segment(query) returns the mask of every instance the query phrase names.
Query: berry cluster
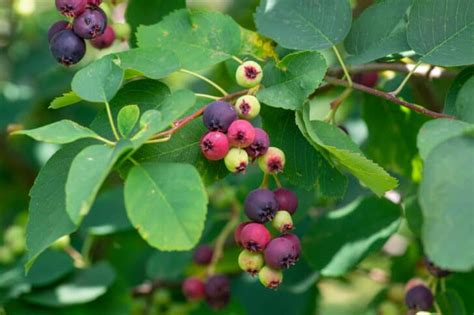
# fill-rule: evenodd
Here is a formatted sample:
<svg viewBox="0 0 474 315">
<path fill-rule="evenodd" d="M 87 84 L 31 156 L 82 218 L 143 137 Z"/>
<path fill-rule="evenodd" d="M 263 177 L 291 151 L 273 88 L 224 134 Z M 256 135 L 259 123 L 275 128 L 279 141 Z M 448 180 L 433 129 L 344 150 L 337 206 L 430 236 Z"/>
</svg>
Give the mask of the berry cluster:
<svg viewBox="0 0 474 315">
<path fill-rule="evenodd" d="M 102 0 L 56 0 L 55 3 L 59 12 L 70 19 L 69 21 L 62 20 L 55 23 L 48 29 L 48 38 L 52 55 L 58 62 L 66 66 L 69 66 L 77 63 L 84 57 L 86 50 L 85 39 L 90 40 L 92 46 L 96 48 L 101 49 L 111 46 L 115 38 L 115 33 L 112 27 L 107 25 L 107 17 L 105 13 L 99 6 Z"/>
</svg>

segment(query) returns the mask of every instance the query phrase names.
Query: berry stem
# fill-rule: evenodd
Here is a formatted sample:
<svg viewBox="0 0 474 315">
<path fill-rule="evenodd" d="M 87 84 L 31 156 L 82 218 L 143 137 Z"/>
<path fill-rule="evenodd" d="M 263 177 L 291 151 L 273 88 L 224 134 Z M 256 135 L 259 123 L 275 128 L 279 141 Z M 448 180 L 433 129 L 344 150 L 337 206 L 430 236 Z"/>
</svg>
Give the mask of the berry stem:
<svg viewBox="0 0 474 315">
<path fill-rule="evenodd" d="M 269 175 L 265 173 L 264 173 L 261 184 L 260 184 L 259 188 L 268 188 L 269 182 Z"/>
<path fill-rule="evenodd" d="M 337 97 L 337 98 L 330 103 L 330 107 L 331 109 L 326 120 L 328 122 L 334 124 L 336 123 L 336 115 L 337 111 L 344 101 L 346 99 L 349 97 L 353 90 L 352 88 L 348 87 Z"/>
<path fill-rule="evenodd" d="M 393 91 L 389 94 L 396 96 L 401 92 L 404 87 L 416 70 L 421 64 L 421 61 L 420 61 L 415 64 L 415 65 L 410 71 L 399 86 Z"/>
<path fill-rule="evenodd" d="M 85 260 L 81 254 L 76 249 L 69 245 L 70 246 L 65 247 L 64 250 L 73 260 L 74 261 L 74 265 L 78 268 L 84 268 L 88 265 L 87 264 Z"/>
<path fill-rule="evenodd" d="M 182 72 L 191 75 L 200 79 L 204 81 L 212 86 L 222 93 L 225 96 L 229 94 L 221 87 L 218 84 L 204 76 L 201 75 L 195 72 L 190 71 L 185 69 L 181 69 L 180 72 Z"/>
<path fill-rule="evenodd" d="M 110 125 L 113 133 L 116 140 L 119 140 L 120 138 L 118 133 L 116 129 L 112 114 L 109 102 L 105 99 L 104 102 L 106 109 L 107 114 L 109 122 Z"/>
<path fill-rule="evenodd" d="M 149 140 L 144 143 L 146 144 L 152 144 L 166 142 L 170 140 L 171 139 L 171 135 L 169 135 L 169 136 L 157 139 Z"/>
<path fill-rule="evenodd" d="M 243 64 L 244 62 L 244 61 L 236 56 L 232 56 L 232 60 L 233 59 L 239 63 L 239 64 Z"/>
<path fill-rule="evenodd" d="M 279 179 L 277 174 L 272 174 L 276 184 L 278 188 L 282 188 L 282 185 Z"/>
<path fill-rule="evenodd" d="M 133 164 L 136 166 L 139 166 L 139 164 L 136 160 L 131 157 L 128 157 L 128 161 L 129 159 L 132 163 Z"/>
<path fill-rule="evenodd" d="M 339 63 L 341 66 L 346 78 L 349 85 L 347 86 L 350 88 L 351 88 L 353 84 L 352 79 L 347 68 L 341 55 L 339 51 L 335 45 L 333 46 L 332 47 L 334 52 L 337 58 Z"/>
<path fill-rule="evenodd" d="M 216 100 L 220 99 L 220 97 L 215 96 L 207 94 L 195 93 L 196 97 L 206 98 Z"/>
<path fill-rule="evenodd" d="M 103 142 L 108 145 L 114 146 L 116 143 L 100 136 L 98 135 L 94 138 L 96 139 L 102 142 Z"/>
<path fill-rule="evenodd" d="M 94 236 L 91 234 L 87 234 L 84 241 L 83 246 L 82 244 L 81 254 L 83 258 L 85 264 L 88 266 L 91 264 L 90 257 L 91 248 L 92 248 L 94 240 Z"/>
</svg>

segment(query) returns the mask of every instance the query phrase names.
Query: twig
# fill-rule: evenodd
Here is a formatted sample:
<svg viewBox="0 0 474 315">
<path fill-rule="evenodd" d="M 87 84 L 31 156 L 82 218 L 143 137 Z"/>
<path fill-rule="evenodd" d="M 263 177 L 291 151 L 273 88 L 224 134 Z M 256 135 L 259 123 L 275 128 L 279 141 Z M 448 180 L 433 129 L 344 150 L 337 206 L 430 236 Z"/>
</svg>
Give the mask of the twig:
<svg viewBox="0 0 474 315">
<path fill-rule="evenodd" d="M 71 246 L 68 246 L 64 248 L 64 251 L 73 259 L 74 263 L 77 268 L 83 268 L 87 266 L 87 263 L 81 253 Z"/>
</svg>

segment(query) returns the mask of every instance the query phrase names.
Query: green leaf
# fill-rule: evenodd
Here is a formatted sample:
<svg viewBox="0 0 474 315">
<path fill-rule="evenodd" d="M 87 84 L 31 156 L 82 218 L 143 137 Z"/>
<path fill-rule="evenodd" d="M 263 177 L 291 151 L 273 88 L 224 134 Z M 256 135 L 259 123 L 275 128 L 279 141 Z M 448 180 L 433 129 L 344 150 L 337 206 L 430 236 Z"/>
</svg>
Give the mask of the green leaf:
<svg viewBox="0 0 474 315">
<path fill-rule="evenodd" d="M 23 298 L 30 303 L 43 306 L 52 307 L 63 307 L 76 304 L 81 304 L 93 301 L 104 294 L 114 281 L 115 277 L 115 273 L 111 266 L 106 261 L 95 265 L 87 269 L 78 270 L 72 278 L 68 281 L 60 284 L 56 287 L 39 290 L 23 296 Z"/>
<path fill-rule="evenodd" d="M 74 267 L 73 262 L 71 258 L 68 254 L 63 251 L 47 250 L 38 257 L 34 264 L 29 271 L 25 279 L 34 286 L 43 286 L 48 285 L 62 278 L 66 275 L 73 271 Z"/>
<path fill-rule="evenodd" d="M 147 262 L 146 268 L 146 272 L 147 276 L 153 279 L 157 278 L 163 280 L 178 280 L 183 274 L 186 268 L 189 264 L 192 258 L 192 251 L 178 252 L 169 252 L 155 251 L 152 255 Z"/>
<path fill-rule="evenodd" d="M 349 1 L 345 0 L 262 0 L 255 15 L 255 20 L 259 33 L 269 37 L 285 48 L 301 50 L 319 50 L 333 46 L 341 42 L 345 37 L 349 31 L 352 19 L 352 13 Z"/>
<path fill-rule="evenodd" d="M 255 32 L 241 27 L 241 41 L 242 45 L 239 52 L 239 55 L 249 55 L 253 56 L 258 59 L 263 60 L 271 57 L 277 59 L 278 55 L 274 48 L 273 42 L 269 39 Z"/>
<path fill-rule="evenodd" d="M 95 61 L 76 73 L 71 83 L 72 89 L 78 96 L 85 100 L 92 102 L 99 102 L 110 101 L 118 91 L 122 83 L 124 71 L 113 62 L 114 55 L 108 55 Z"/>
<path fill-rule="evenodd" d="M 468 273 L 455 273 L 449 276 L 446 280 L 446 286 L 450 289 L 455 290 L 459 295 L 463 301 L 465 305 L 467 314 L 474 314 L 474 292 L 472 289 L 472 283 L 474 283 L 474 271 L 472 271 Z"/>
<path fill-rule="evenodd" d="M 347 178 L 336 169 L 329 164 L 324 158 L 303 136 L 295 123 L 295 113 L 291 111 L 279 109 L 269 108 L 263 105 L 261 114 L 263 122 L 263 126 L 269 135 L 271 140 L 271 145 L 281 148 L 285 153 L 287 162 L 283 174 L 292 184 L 310 190 L 316 189 L 318 193 L 325 197 L 332 198 L 339 198 L 343 196 L 347 187 Z"/>
<path fill-rule="evenodd" d="M 164 18 L 160 23 L 149 26 L 140 26 L 137 33 L 138 47 L 158 47 L 171 50 L 177 55 L 182 67 L 188 70 L 200 70 L 231 58 L 234 55 L 238 54 L 241 45 L 240 38 L 240 27 L 232 18 L 217 12 L 211 12 L 197 11 L 193 12 L 183 9 L 174 12 Z"/>
<path fill-rule="evenodd" d="M 462 71 L 456 78 L 449 89 L 444 108 L 445 113 L 452 115 L 462 120 L 472 123 L 474 123 L 474 110 L 472 104 L 472 100 L 474 97 L 474 68 L 470 67 Z"/>
<path fill-rule="evenodd" d="M 93 145 L 86 148 L 77 155 L 72 162 L 65 188 L 66 190 L 66 210 L 73 222 L 78 225 L 82 219 L 89 211 L 100 188 L 115 164 L 121 155 L 132 148 L 131 143 L 126 141 L 121 141 L 114 147 L 103 145 Z"/>
<path fill-rule="evenodd" d="M 128 138 L 128 137 L 134 129 L 139 118 L 140 114 L 140 108 L 136 105 L 129 105 L 124 107 L 119 111 L 117 119 L 117 126 L 120 133 L 124 138 Z"/>
<path fill-rule="evenodd" d="M 207 194 L 198 173 L 191 165 L 174 163 L 164 163 L 156 164 L 149 164 L 137 165 L 130 170 L 125 183 L 125 202 L 128 215 L 131 221 L 142 237 L 152 246 L 162 250 L 189 250 L 197 244 L 203 230 L 207 209 Z"/>
<path fill-rule="evenodd" d="M 440 308 L 441 314 L 446 315 L 467 315 L 466 309 L 463 301 L 459 295 L 456 291 L 448 288 L 445 292 L 441 291 L 436 295 L 436 302 Z"/>
<path fill-rule="evenodd" d="M 301 107 L 307 98 L 321 83 L 327 68 L 326 62 L 323 56 L 317 52 L 296 52 L 285 56 L 281 61 L 276 64 L 270 61 L 264 68 L 263 85 L 266 87 L 257 93 L 258 99 L 269 106 L 295 110 Z"/>
<path fill-rule="evenodd" d="M 406 220 L 408 225 L 410 229 L 416 236 L 421 237 L 421 231 L 423 223 L 423 217 L 422 213 L 421 208 L 418 202 L 417 196 L 411 196 L 405 200 L 404 205 L 404 211 Z"/>
<path fill-rule="evenodd" d="M 408 43 L 413 50 L 422 56 L 422 61 L 435 65 L 448 66 L 456 66 L 469 65 L 474 63 L 474 45 L 472 45 L 474 38 L 474 6 L 472 0 L 415 0 L 410 12 L 407 33 Z"/>
<path fill-rule="evenodd" d="M 363 199 L 359 199 L 339 210 L 327 212 L 324 216 L 317 218 L 303 237 L 303 253 L 310 264 L 326 276 L 341 276 L 350 270 L 371 253 L 380 249 L 394 232 L 395 233 L 400 223 L 401 210 L 399 206 L 383 198 L 370 197 Z"/>
<path fill-rule="evenodd" d="M 423 211 L 424 223 L 422 230 L 422 239 L 427 256 L 437 265 L 450 270 L 463 271 L 468 271 L 474 268 L 474 241 L 472 237 L 473 221 L 467 218 L 472 218 L 472 206 L 474 202 L 474 196 L 472 188 L 474 184 L 474 169 L 471 164 L 474 159 L 474 137 L 460 136 L 449 139 L 433 148 L 426 159 L 423 172 L 424 176 L 419 189 L 419 201 Z"/>
<path fill-rule="evenodd" d="M 349 33 L 344 43 L 347 51 L 351 55 L 347 61 L 352 64 L 361 64 L 366 63 L 393 53 L 397 53 L 410 50 L 406 37 L 406 22 L 405 18 L 408 10 L 411 6 L 414 0 L 382 0 L 374 4 L 367 9 L 355 20 Z"/>
<path fill-rule="evenodd" d="M 155 47 L 147 47 L 145 48 L 138 48 L 123 52 L 117 54 L 114 62 L 124 70 L 131 69 L 140 72 L 145 76 L 152 79 L 161 79 L 180 69 L 180 63 L 178 58 L 172 51 Z"/>
<path fill-rule="evenodd" d="M 49 108 L 53 109 L 57 109 L 71 105 L 75 104 L 81 101 L 82 100 L 77 94 L 72 91 L 65 93 L 61 96 L 55 98 L 51 103 L 49 107 Z"/>
<path fill-rule="evenodd" d="M 98 135 L 93 131 L 70 120 L 61 120 L 48 125 L 43 126 L 38 128 L 27 130 L 22 130 L 11 133 L 14 135 L 25 135 L 30 137 L 38 141 L 46 142 L 50 143 L 63 144 L 70 143 L 80 139 L 89 138 L 93 138 L 97 139 Z"/>
</svg>

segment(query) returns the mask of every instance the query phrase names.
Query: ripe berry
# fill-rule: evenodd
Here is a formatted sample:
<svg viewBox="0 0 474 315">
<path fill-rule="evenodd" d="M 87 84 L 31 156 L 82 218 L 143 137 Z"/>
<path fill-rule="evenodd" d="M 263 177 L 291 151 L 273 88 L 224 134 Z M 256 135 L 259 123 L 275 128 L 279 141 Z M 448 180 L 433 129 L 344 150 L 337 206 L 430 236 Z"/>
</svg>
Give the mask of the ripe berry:
<svg viewBox="0 0 474 315">
<path fill-rule="evenodd" d="M 59 32 L 68 28 L 69 24 L 67 21 L 60 20 L 62 21 L 58 21 L 51 25 L 49 29 L 48 30 L 48 42 L 51 42 L 52 37 Z"/>
<path fill-rule="evenodd" d="M 236 80 L 238 84 L 243 87 L 250 88 L 257 86 L 261 82 L 263 75 L 262 69 L 259 64 L 253 61 L 246 61 L 240 65 L 237 69 L 236 74 Z"/>
<path fill-rule="evenodd" d="M 205 245 L 200 245 L 195 251 L 193 257 L 194 262 L 198 265 L 207 265 L 211 262 L 213 255 L 213 249 L 211 246 Z"/>
<path fill-rule="evenodd" d="M 200 147 L 203 154 L 208 160 L 219 160 L 225 157 L 229 150 L 229 142 L 227 137 L 224 133 L 216 131 L 212 131 L 207 133 L 201 140 Z"/>
<path fill-rule="evenodd" d="M 237 148 L 231 148 L 225 157 L 224 160 L 225 165 L 230 172 L 235 173 L 241 173 L 245 172 L 246 169 L 249 161 L 248 159 L 248 155 L 245 150 Z"/>
<path fill-rule="evenodd" d="M 256 223 L 250 223 L 243 227 L 240 236 L 240 240 L 243 247 L 248 250 L 252 252 L 259 252 L 263 251 L 270 240 L 271 236 L 269 232 L 266 227 L 262 224 Z"/>
<path fill-rule="evenodd" d="M 247 152 L 249 156 L 253 159 L 257 158 L 265 154 L 268 150 L 270 143 L 269 137 L 268 135 L 263 129 L 259 128 L 254 128 L 255 130 L 255 137 L 253 141 L 246 149 Z"/>
<path fill-rule="evenodd" d="M 86 0 L 56 0 L 55 3 L 57 9 L 62 15 L 70 17 L 75 17 L 79 15 L 84 12 L 86 8 L 87 2 Z"/>
<path fill-rule="evenodd" d="M 286 233 L 294 228 L 293 223 L 293 221 L 291 215 L 288 211 L 282 210 L 278 210 L 272 222 L 272 225 L 281 233 Z"/>
<path fill-rule="evenodd" d="M 247 147 L 254 141 L 255 137 L 255 129 L 248 121 L 244 120 L 235 120 L 229 127 L 227 133 L 230 145 L 236 147 L 243 148 Z"/>
<path fill-rule="evenodd" d="M 283 269 L 288 268 L 296 263 L 300 253 L 297 252 L 293 242 L 292 242 L 286 238 L 281 237 L 277 237 L 269 242 L 264 252 L 265 261 L 267 265 L 275 269 Z"/>
<path fill-rule="evenodd" d="M 230 298 L 230 284 L 227 276 L 223 275 L 215 275 L 208 278 L 205 285 L 205 292 L 206 300 L 210 307 L 217 310 L 223 308 L 229 302 Z"/>
<path fill-rule="evenodd" d="M 276 199 L 279 205 L 279 209 L 288 211 L 289 213 L 293 215 L 295 213 L 298 206 L 298 199 L 295 193 L 291 192 L 291 191 L 284 188 L 279 188 L 273 191 Z"/>
<path fill-rule="evenodd" d="M 251 252 L 247 250 L 243 250 L 239 255 L 238 260 L 239 267 L 246 272 L 254 276 L 260 271 L 264 264 L 264 259 L 261 253 L 259 253 Z"/>
<path fill-rule="evenodd" d="M 104 49 L 110 47 L 113 43 L 116 37 L 115 32 L 113 28 L 109 26 L 106 26 L 104 33 L 91 40 L 91 45 L 96 48 L 99 49 Z"/>
<path fill-rule="evenodd" d="M 301 243 L 298 237 L 294 234 L 286 234 L 279 237 L 284 238 L 292 242 L 294 248 L 296 255 L 295 253 L 296 260 L 298 260 L 301 252 Z"/>
<path fill-rule="evenodd" d="M 252 222 L 241 222 L 237 227 L 234 232 L 234 240 L 238 246 L 243 247 L 242 241 L 241 238 L 241 233 L 243 229 L 246 225 L 250 224 Z"/>
<path fill-rule="evenodd" d="M 79 36 L 85 39 L 92 39 L 98 36 L 103 34 L 107 25 L 107 18 L 105 12 L 101 8 L 97 7 L 89 7 L 80 15 L 74 19 L 73 28 L 74 32 Z"/>
<path fill-rule="evenodd" d="M 206 108 L 203 113 L 203 120 L 204 124 L 209 131 L 214 131 L 227 132 L 228 129 L 231 123 L 237 119 L 237 114 L 231 104 L 221 101 L 217 101 L 209 104 Z"/>
<path fill-rule="evenodd" d="M 283 274 L 281 270 L 276 270 L 271 268 L 267 266 L 264 266 L 260 271 L 258 275 L 259 277 L 260 282 L 266 287 L 271 289 L 275 289 L 282 283 L 283 279 Z"/>
<path fill-rule="evenodd" d="M 75 34 L 72 30 L 67 29 L 60 32 L 53 36 L 50 43 L 50 50 L 54 58 L 59 62 L 66 66 L 69 66 L 78 62 L 83 58 L 85 54 L 86 48 L 84 40 Z"/>
<path fill-rule="evenodd" d="M 364 73 L 360 73 L 354 76 L 354 82 L 358 83 L 371 88 L 375 87 L 376 83 L 377 85 L 378 77 L 378 73 L 376 72 L 368 72 Z"/>
<path fill-rule="evenodd" d="M 249 193 L 245 200 L 244 207 L 247 217 L 253 221 L 260 223 L 265 223 L 273 219 L 278 209 L 278 204 L 273 193 L 267 189 L 256 189 Z"/>
<path fill-rule="evenodd" d="M 430 310 L 433 305 L 433 299 L 434 301 L 433 295 L 429 288 L 424 285 L 416 285 L 407 291 L 405 297 L 405 303 L 409 309 L 423 310 L 425 311 Z"/>
<path fill-rule="evenodd" d="M 264 173 L 269 174 L 275 174 L 280 172 L 284 169 L 285 163 L 285 157 L 284 152 L 279 149 L 275 147 L 269 147 L 267 152 L 262 156 L 258 160 L 259 166 Z"/>
<path fill-rule="evenodd" d="M 91 6 L 99 6 L 102 2 L 102 0 L 87 0 L 87 4 Z"/>
<path fill-rule="evenodd" d="M 188 277 L 190 278 L 186 278 L 182 284 L 182 292 L 185 297 L 189 300 L 194 301 L 204 298 L 205 294 L 205 286 L 203 282 L 199 278 L 193 277 Z"/>
<path fill-rule="evenodd" d="M 450 271 L 445 269 L 443 269 L 437 266 L 432 262 L 426 256 L 423 258 L 423 262 L 427 270 L 434 276 L 438 278 L 442 278 L 448 276 L 450 273 Z"/>
<path fill-rule="evenodd" d="M 240 118 L 248 120 L 250 120 L 254 118 L 259 114 L 261 106 L 258 100 L 255 96 L 251 95 L 244 95 L 237 99 L 235 106 L 237 112 Z"/>
</svg>

